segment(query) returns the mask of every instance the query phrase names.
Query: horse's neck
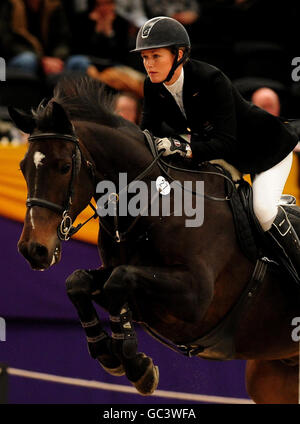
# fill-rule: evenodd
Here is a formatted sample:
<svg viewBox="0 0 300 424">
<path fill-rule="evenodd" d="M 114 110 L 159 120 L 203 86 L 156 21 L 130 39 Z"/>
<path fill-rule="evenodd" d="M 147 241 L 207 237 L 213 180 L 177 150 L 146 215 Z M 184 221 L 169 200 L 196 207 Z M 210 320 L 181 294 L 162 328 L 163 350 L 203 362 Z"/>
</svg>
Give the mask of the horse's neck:
<svg viewBox="0 0 300 424">
<path fill-rule="evenodd" d="M 106 126 L 96 124 L 86 123 L 80 131 L 82 132 L 81 138 L 86 148 L 93 160 L 99 178 L 109 179 L 115 183 L 118 182 L 120 173 L 126 173 L 128 181 L 132 180 L 150 164 L 152 157 L 145 144 L 143 133 L 137 129 L 135 133 L 131 128 L 110 128 Z"/>
</svg>

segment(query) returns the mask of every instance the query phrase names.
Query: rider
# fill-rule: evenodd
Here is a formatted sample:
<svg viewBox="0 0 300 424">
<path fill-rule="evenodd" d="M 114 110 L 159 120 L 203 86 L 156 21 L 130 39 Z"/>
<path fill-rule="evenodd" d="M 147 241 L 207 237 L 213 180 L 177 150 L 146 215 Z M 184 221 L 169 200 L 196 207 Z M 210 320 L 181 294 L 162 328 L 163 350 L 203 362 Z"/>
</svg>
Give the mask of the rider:
<svg viewBox="0 0 300 424">
<path fill-rule="evenodd" d="M 278 204 L 292 164 L 292 151 L 297 144 L 298 138 L 294 130 L 289 124 L 248 102 L 244 99 L 226 76 L 217 68 L 204 62 L 189 59 L 191 45 L 187 32 L 182 24 L 170 17 L 156 17 L 147 21 L 140 29 L 137 36 L 135 52 L 140 52 L 147 75 L 144 86 L 144 102 L 142 124 L 142 129 L 147 129 L 155 135 L 158 150 L 164 150 L 163 156 L 176 154 L 186 158 L 190 158 L 197 163 L 214 159 L 223 159 L 232 164 L 243 173 L 252 175 L 253 199 L 254 212 L 263 230 L 278 249 L 288 256 L 300 276 L 300 241 L 283 208 Z M 189 139 L 189 143 L 177 135 L 184 135 Z"/>
</svg>

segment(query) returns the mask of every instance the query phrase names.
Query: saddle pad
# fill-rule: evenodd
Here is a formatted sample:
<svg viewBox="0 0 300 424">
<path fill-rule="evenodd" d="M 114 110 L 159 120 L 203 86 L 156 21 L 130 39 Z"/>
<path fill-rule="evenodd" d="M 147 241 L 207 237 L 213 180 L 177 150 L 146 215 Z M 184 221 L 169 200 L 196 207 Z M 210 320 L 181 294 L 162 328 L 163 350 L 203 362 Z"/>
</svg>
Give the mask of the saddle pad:
<svg viewBox="0 0 300 424">
<path fill-rule="evenodd" d="M 253 211 L 252 188 L 248 182 L 241 180 L 237 190 L 233 190 L 232 199 L 230 203 L 232 209 L 237 236 L 241 248 L 245 255 L 251 260 L 266 257 L 276 265 L 280 265 L 287 274 L 291 280 L 295 282 L 299 286 L 300 280 L 291 263 L 289 258 L 275 250 L 273 244 L 269 241 L 261 227 Z M 297 205 L 282 204 L 297 234 L 300 235 L 300 209 Z M 280 271 L 280 266 L 278 270 Z"/>
</svg>

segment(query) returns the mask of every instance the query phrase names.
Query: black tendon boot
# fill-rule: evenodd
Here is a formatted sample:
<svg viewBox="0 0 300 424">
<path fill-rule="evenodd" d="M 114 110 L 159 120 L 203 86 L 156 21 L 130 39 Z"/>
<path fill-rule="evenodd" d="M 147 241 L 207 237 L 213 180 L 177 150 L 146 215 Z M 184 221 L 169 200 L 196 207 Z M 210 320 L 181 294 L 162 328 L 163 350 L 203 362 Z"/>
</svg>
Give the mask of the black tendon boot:
<svg viewBox="0 0 300 424">
<path fill-rule="evenodd" d="M 277 215 L 270 229 L 266 233 L 272 240 L 276 250 L 287 259 L 288 259 L 294 269 L 300 278 L 300 242 L 299 238 L 292 225 L 287 215 L 285 210 L 279 205 Z"/>
</svg>

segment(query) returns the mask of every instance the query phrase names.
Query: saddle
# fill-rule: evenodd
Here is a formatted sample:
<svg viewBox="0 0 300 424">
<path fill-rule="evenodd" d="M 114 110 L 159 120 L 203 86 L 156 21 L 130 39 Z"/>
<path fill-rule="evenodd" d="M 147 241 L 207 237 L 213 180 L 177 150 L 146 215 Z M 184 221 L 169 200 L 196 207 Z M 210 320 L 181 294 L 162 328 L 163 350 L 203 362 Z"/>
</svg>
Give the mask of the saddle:
<svg viewBox="0 0 300 424">
<path fill-rule="evenodd" d="M 260 225 L 253 211 L 253 195 L 251 186 L 245 179 L 239 179 L 235 184 L 234 188 L 226 179 L 226 190 L 230 197 L 230 205 L 233 215 L 236 234 L 240 247 L 245 255 L 252 261 L 256 261 L 260 258 L 267 258 L 274 266 L 278 268 L 277 271 L 283 270 L 287 273 L 289 278 L 300 286 L 300 278 L 291 265 L 289 258 L 278 254 L 278 251 L 275 252 Z M 296 205 L 296 200 L 294 196 L 290 195 L 282 195 L 281 199 L 279 204 L 284 208 L 290 221 L 298 235 L 300 236 L 300 207 Z M 227 170 L 223 169 L 224 174 L 228 174 Z"/>
<path fill-rule="evenodd" d="M 278 254 L 270 244 L 255 215 L 253 209 L 253 203 L 252 188 L 250 184 L 242 178 L 242 174 L 233 166 L 222 159 L 208 161 L 217 168 L 227 177 L 225 180 L 225 187 L 232 212 L 238 241 L 242 251 L 250 260 L 255 262 L 262 258 L 266 259 L 271 264 L 275 264 L 280 271 L 280 264 L 283 270 L 287 271 L 288 276 L 300 287 L 300 279 L 293 266 L 289 258 Z M 280 203 L 284 208 L 288 217 L 296 232 L 300 237 L 300 207 L 296 206 L 296 202 L 294 197 L 289 195 L 283 195 Z M 158 158 L 155 146 L 155 137 L 147 130 L 143 130 L 145 140 L 154 157 Z M 158 164 L 165 174 L 169 174 L 159 161 Z M 176 169 L 184 171 L 185 169 L 172 166 Z M 165 164 L 167 167 L 171 165 Z"/>
</svg>

